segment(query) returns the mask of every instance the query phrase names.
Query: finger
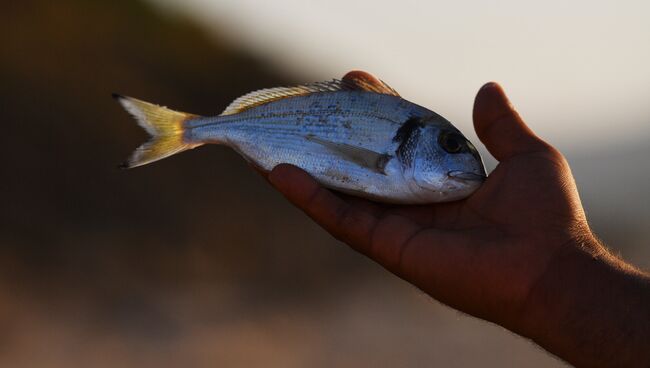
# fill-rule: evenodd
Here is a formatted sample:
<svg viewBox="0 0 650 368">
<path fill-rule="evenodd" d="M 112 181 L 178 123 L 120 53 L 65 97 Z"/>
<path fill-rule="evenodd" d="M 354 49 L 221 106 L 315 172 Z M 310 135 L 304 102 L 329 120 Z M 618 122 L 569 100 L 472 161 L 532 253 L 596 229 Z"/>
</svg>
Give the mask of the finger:
<svg viewBox="0 0 650 368">
<path fill-rule="evenodd" d="M 391 210 L 383 211 L 380 216 L 376 215 L 378 208 L 372 202 L 356 199 L 349 203 L 322 187 L 307 173 L 292 165 L 282 164 L 273 169 L 269 174 L 269 182 L 279 190 L 288 200 L 301 209 L 326 230 L 355 249 L 368 256 L 389 270 L 430 292 L 434 289 L 431 283 L 437 277 L 444 276 L 444 272 L 454 275 L 454 269 L 467 260 L 468 253 L 462 241 L 458 239 L 457 233 L 448 231 L 422 227 L 404 216 L 398 215 Z M 355 202 L 361 205 L 350 204 Z"/>
<path fill-rule="evenodd" d="M 458 202 L 452 202 L 448 203 L 439 203 L 432 205 L 420 205 L 400 206 L 393 209 L 394 213 L 406 217 L 423 226 L 432 227 L 438 229 L 446 229 L 448 230 L 460 228 L 463 224 L 459 223 L 461 206 Z"/>
<path fill-rule="evenodd" d="M 415 222 L 421 226 L 435 226 L 434 216 L 435 212 L 435 206 L 427 205 L 410 205 L 406 206 L 396 206 L 390 210 L 393 213 L 405 217 Z"/>
<path fill-rule="evenodd" d="M 535 135 L 532 131 L 523 121 L 511 104 L 502 88 L 497 83 L 491 82 L 484 85 L 479 91 L 475 100 L 473 115 L 474 127 L 479 138 L 494 157 L 501 162 L 518 154 L 539 151 L 547 149 L 548 145 Z"/>
<path fill-rule="evenodd" d="M 390 214 L 398 215 L 406 218 L 416 223 L 421 226 L 429 226 L 434 225 L 434 208 L 429 205 L 390 205 L 382 204 L 358 197 L 344 194 L 337 194 L 343 199 L 350 204 L 368 212 L 378 217 L 381 217 Z"/>
<path fill-rule="evenodd" d="M 344 201 L 353 206 L 360 209 L 365 211 L 377 217 L 381 217 L 385 212 L 390 210 L 392 208 L 390 206 L 371 201 L 363 198 L 347 194 L 341 193 L 336 193 L 336 195 Z"/>
<path fill-rule="evenodd" d="M 302 210 L 315 221 L 338 239 L 345 242 L 355 249 L 367 255 L 389 269 L 394 270 L 401 256 L 401 247 L 416 233 L 420 227 L 412 221 L 404 217 L 388 213 L 381 215 L 374 213 L 377 209 L 368 207 L 369 203 L 364 203 L 360 206 L 347 202 L 321 186 L 307 173 L 291 165 L 282 164 L 273 169 L 269 175 L 269 181 L 274 186 L 291 202 Z"/>
<path fill-rule="evenodd" d="M 376 223 L 378 218 L 369 211 L 365 211 L 353 206 L 320 185 L 306 172 L 292 165 L 282 164 L 275 167 L 269 174 L 268 178 L 270 183 L 277 189 L 292 203 L 299 208 L 338 239 L 349 243 L 356 248 L 367 248 L 370 240 L 370 232 Z"/>
</svg>

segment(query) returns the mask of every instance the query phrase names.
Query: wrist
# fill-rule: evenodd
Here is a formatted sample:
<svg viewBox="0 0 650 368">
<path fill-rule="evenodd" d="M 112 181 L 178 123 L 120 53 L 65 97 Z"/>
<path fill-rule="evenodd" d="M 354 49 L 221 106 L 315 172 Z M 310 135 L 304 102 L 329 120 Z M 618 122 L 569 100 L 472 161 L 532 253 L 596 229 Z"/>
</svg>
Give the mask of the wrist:
<svg viewBox="0 0 650 368">
<path fill-rule="evenodd" d="M 546 349 L 576 365 L 605 365 L 609 363 L 624 366 L 623 362 L 635 360 L 635 342 L 642 346 L 648 337 L 638 334 L 642 329 L 650 328 L 650 319 L 647 313 L 649 306 L 650 286 L 647 277 L 613 256 L 591 234 L 570 242 L 561 247 L 531 292 L 525 306 L 519 333 L 530 338 Z"/>
<path fill-rule="evenodd" d="M 535 340 L 544 337 L 553 326 L 548 322 L 557 321 L 572 310 L 572 305 L 577 296 L 581 296 L 583 291 L 582 286 L 598 282 L 594 279 L 602 277 L 601 272 L 594 272 L 601 267 L 609 269 L 607 261 L 603 259 L 606 252 L 593 235 L 575 237 L 559 246 L 543 273 L 529 291 L 527 298 L 521 309 L 520 333 Z M 580 293 L 573 289 L 581 289 Z"/>
</svg>

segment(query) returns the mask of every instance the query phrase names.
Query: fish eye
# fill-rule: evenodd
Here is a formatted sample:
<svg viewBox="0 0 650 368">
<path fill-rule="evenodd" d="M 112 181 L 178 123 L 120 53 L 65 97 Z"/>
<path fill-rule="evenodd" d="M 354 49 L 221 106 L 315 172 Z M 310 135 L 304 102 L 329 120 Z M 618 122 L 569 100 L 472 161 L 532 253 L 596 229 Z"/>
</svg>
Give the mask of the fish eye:
<svg viewBox="0 0 650 368">
<path fill-rule="evenodd" d="M 458 153 L 463 149 L 463 145 L 465 140 L 460 134 L 454 132 L 442 131 L 439 136 L 438 141 L 440 145 L 446 152 L 451 153 Z"/>
</svg>

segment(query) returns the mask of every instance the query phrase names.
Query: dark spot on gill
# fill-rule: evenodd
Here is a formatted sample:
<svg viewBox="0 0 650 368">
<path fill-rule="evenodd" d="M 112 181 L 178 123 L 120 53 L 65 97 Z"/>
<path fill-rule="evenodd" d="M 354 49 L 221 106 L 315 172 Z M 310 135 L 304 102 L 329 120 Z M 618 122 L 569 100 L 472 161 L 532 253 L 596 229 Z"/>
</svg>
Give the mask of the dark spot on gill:
<svg viewBox="0 0 650 368">
<path fill-rule="evenodd" d="M 393 142 L 405 143 L 408 139 L 413 133 L 415 131 L 419 128 L 423 127 L 424 125 L 421 118 L 417 117 L 411 117 L 403 123 L 401 127 L 397 130 L 396 134 L 393 138 Z"/>
<path fill-rule="evenodd" d="M 400 144 L 399 145 L 396 151 L 396 155 L 404 165 L 411 166 L 413 162 L 416 145 L 420 134 L 420 130 L 424 125 L 421 118 L 417 117 L 410 117 L 397 131 L 392 141 Z"/>
</svg>

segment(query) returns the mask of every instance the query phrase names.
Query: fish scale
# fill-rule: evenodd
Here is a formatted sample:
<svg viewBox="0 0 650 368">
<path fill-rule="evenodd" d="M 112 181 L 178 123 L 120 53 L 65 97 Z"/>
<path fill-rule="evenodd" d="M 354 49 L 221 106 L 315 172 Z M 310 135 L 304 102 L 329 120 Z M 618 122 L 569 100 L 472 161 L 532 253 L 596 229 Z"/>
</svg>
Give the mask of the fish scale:
<svg viewBox="0 0 650 368">
<path fill-rule="evenodd" d="M 333 142 L 349 144 L 380 152 L 395 152 L 397 145 L 392 139 L 400 125 L 397 121 L 401 118 L 404 122 L 414 112 L 403 109 L 388 110 L 388 114 L 372 110 L 379 106 L 399 105 L 394 96 L 349 92 L 345 93 L 331 93 L 327 96 L 312 95 L 288 98 L 279 102 L 253 108 L 233 119 L 227 116 L 211 118 L 192 124 L 191 139 L 217 143 L 226 141 L 248 160 L 265 170 L 269 170 L 281 163 L 289 163 L 307 170 L 327 185 L 349 193 L 365 192 L 374 196 L 401 191 L 403 184 L 395 179 L 347 161 L 341 161 L 339 157 L 321 146 L 306 139 L 307 135 L 314 135 Z M 296 124 L 300 117 L 304 118 L 301 124 Z"/>
<path fill-rule="evenodd" d="M 370 75 L 358 73 L 340 80 L 292 87 L 280 87 L 253 92 L 236 100 L 219 116 L 201 117 L 177 112 L 135 99 L 117 96 L 121 103 L 154 138 L 138 148 L 125 166 L 130 167 L 142 165 L 184 150 L 211 143 L 229 146 L 262 170 L 269 171 L 278 164 L 288 163 L 306 170 L 319 182 L 329 188 L 379 201 L 397 203 L 423 203 L 449 201 L 465 197 L 478 187 L 485 177 L 484 167 L 476 150 L 453 125 L 436 113 L 402 98 L 391 88 Z"/>
</svg>

